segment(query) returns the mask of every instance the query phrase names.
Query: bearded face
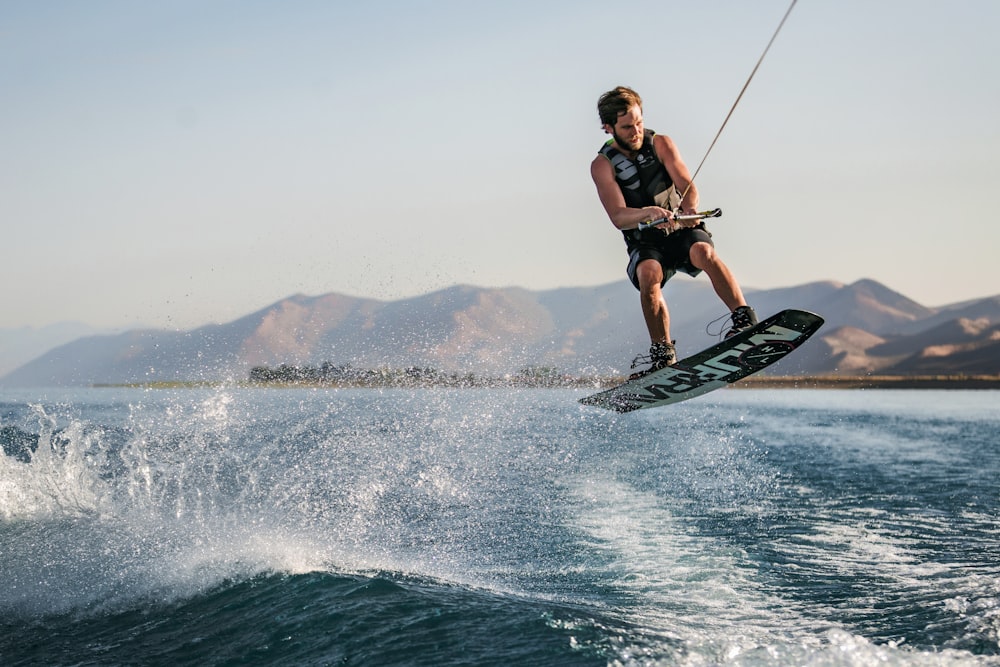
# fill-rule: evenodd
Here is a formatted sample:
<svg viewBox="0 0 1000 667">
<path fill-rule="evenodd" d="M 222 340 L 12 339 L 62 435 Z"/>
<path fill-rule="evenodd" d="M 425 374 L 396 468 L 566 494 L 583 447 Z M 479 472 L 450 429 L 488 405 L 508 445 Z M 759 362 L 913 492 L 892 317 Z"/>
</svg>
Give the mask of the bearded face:
<svg viewBox="0 0 1000 667">
<path fill-rule="evenodd" d="M 605 129 L 614 139 L 618 146 L 626 151 L 635 152 L 642 146 L 644 135 L 644 128 L 642 110 L 638 105 L 634 105 L 626 112 L 619 115 L 614 126 L 605 125 Z"/>
</svg>

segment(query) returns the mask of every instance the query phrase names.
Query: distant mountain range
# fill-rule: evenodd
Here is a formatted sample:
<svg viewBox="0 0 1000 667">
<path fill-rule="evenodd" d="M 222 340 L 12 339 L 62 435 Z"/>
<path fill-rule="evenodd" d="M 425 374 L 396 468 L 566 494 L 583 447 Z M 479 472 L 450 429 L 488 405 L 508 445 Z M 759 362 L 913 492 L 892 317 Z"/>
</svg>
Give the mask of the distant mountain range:
<svg viewBox="0 0 1000 667">
<path fill-rule="evenodd" d="M 461 285 L 409 299 L 385 301 L 330 294 L 315 297 L 294 295 L 232 322 L 183 331 L 137 330 L 111 335 L 89 335 L 58 346 L 0 377 L 5 386 L 50 386 L 246 379 L 252 368 L 333 364 L 364 368 L 426 368 L 488 376 L 511 374 L 530 367 L 553 368 L 571 375 L 615 375 L 627 372 L 632 357 L 649 347 L 635 291 L 625 280 L 602 286 L 534 291 L 518 288 L 489 289 Z M 827 323 L 805 346 L 771 368 L 772 375 L 1000 375 L 1000 296 L 929 309 L 873 280 L 862 280 L 850 285 L 829 281 L 771 290 L 747 290 L 747 298 L 762 317 L 789 307 L 817 312 Z M 672 317 L 671 328 L 682 357 L 712 344 L 726 328 L 725 310 L 708 281 L 677 278 L 665 290 Z"/>
<path fill-rule="evenodd" d="M 100 329 L 78 322 L 62 322 L 41 327 L 23 327 L 7 329 L 0 329 L 0 377 L 29 361 L 60 345 L 73 341 L 84 336 L 111 333 L 110 329 Z"/>
</svg>

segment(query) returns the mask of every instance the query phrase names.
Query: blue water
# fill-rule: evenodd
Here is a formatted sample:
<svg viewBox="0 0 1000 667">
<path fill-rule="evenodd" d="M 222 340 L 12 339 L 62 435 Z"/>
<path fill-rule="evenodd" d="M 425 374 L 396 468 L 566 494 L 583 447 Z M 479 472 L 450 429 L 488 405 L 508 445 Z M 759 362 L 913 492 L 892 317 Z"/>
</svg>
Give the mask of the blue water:
<svg viewBox="0 0 1000 667">
<path fill-rule="evenodd" d="M 224 388 L 191 390 L 96 389 L 0 393 L 0 645 L 0 664 L 7 665 L 1000 665 L 1000 392 L 916 391 L 723 390 L 681 405 L 620 416 L 577 405 L 578 390 L 273 390 Z"/>
</svg>

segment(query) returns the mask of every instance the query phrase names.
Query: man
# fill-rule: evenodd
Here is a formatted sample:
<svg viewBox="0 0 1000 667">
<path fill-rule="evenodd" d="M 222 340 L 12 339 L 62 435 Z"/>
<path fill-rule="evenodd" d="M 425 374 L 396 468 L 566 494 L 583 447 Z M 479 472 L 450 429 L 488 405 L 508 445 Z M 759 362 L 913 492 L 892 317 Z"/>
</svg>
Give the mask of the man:
<svg viewBox="0 0 1000 667">
<path fill-rule="evenodd" d="M 674 210 L 684 214 L 695 214 L 698 204 L 698 192 L 674 142 L 668 137 L 643 128 L 642 99 L 633 89 L 620 86 L 600 96 L 598 110 L 604 131 L 611 136 L 592 163 L 591 172 L 600 199 L 612 223 L 623 233 L 629 256 L 627 275 L 640 293 L 642 310 L 651 341 L 649 356 L 638 356 L 631 367 L 649 362 L 649 367 L 632 375 L 638 377 L 676 362 L 675 342 L 670 338 L 668 310 L 662 294 L 662 287 L 679 270 L 694 277 L 703 271 L 708 275 L 717 294 L 731 312 L 732 328 L 726 333 L 727 337 L 757 324 L 756 313 L 747 304 L 736 280 L 716 253 L 711 235 L 700 221 L 679 222 L 674 219 Z M 640 231 L 639 225 L 661 219 L 665 221 Z"/>
</svg>

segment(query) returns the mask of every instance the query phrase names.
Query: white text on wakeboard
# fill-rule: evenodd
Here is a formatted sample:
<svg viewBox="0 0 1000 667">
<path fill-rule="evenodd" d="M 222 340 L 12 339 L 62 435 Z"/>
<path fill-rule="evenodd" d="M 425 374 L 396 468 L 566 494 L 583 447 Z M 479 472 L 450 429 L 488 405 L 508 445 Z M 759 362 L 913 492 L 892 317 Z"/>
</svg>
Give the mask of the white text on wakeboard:
<svg viewBox="0 0 1000 667">
<path fill-rule="evenodd" d="M 725 349 L 711 358 L 692 366 L 683 366 L 683 363 L 656 371 L 646 380 L 653 380 L 651 384 L 634 388 L 628 395 L 629 399 L 638 403 L 653 403 L 669 398 L 674 395 L 709 389 L 706 385 L 732 382 L 776 361 L 794 349 L 796 341 L 803 337 L 804 333 L 777 325 L 773 325 L 753 335 L 746 340 Z M 768 358 L 766 362 L 752 365 L 739 361 L 742 356 L 757 347 L 765 351 L 760 356 Z"/>
</svg>

